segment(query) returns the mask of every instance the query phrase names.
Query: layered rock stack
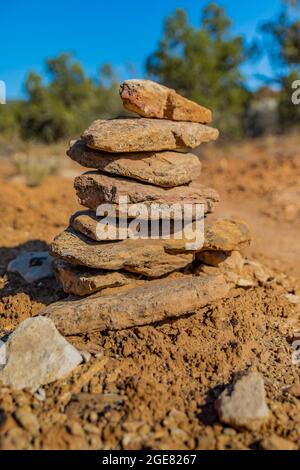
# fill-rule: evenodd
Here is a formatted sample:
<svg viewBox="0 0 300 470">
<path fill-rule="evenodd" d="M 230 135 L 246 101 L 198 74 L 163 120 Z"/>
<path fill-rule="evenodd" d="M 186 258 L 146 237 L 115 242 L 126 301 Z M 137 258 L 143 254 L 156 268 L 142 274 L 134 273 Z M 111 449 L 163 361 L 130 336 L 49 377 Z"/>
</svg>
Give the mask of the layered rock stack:
<svg viewBox="0 0 300 470">
<path fill-rule="evenodd" d="M 57 277 L 66 293 L 84 297 L 80 299 L 68 299 L 45 308 L 44 314 L 51 318 L 63 334 L 75 334 L 93 330 L 117 329 L 150 323 L 191 312 L 202 306 L 227 294 L 232 285 L 221 275 L 215 273 L 204 273 L 201 267 L 206 265 L 215 266 L 223 263 L 233 251 L 240 250 L 249 244 L 250 238 L 247 226 L 240 220 L 219 220 L 209 225 L 206 217 L 220 200 L 217 192 L 196 182 L 201 172 L 201 164 L 197 156 L 189 152 L 201 144 L 218 139 L 218 131 L 208 125 L 213 117 L 209 110 L 182 97 L 174 91 L 150 81 L 142 80 L 128 80 L 121 85 L 120 94 L 125 108 L 136 113 L 142 117 L 95 121 L 70 148 L 66 154 L 84 167 L 96 169 L 87 172 L 76 178 L 74 186 L 80 203 L 88 209 L 75 214 L 70 218 L 70 226 L 55 239 L 51 247 L 51 253 L 55 258 L 53 265 Z M 165 209 L 172 205 L 194 205 L 199 203 L 203 205 L 205 216 L 204 246 L 188 248 L 185 238 L 166 239 L 162 235 L 162 221 Z M 154 205 L 162 209 L 157 217 L 151 212 L 152 219 L 146 225 L 147 236 L 155 217 L 158 224 L 157 237 L 142 236 L 143 219 L 137 226 L 131 224 L 132 210 L 140 206 L 150 212 Z M 172 220 L 171 226 L 176 233 L 176 213 L 169 213 Z M 112 208 L 116 215 L 107 215 Z"/>
</svg>

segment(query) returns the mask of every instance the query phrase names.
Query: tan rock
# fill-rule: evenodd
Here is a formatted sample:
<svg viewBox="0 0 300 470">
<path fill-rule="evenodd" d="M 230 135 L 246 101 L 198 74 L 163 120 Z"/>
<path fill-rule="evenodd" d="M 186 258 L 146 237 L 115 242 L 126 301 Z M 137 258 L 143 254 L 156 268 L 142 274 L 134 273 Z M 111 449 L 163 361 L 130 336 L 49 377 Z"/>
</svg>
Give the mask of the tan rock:
<svg viewBox="0 0 300 470">
<path fill-rule="evenodd" d="M 130 111 L 135 112 L 141 116 L 151 118 L 168 119 L 178 121 L 189 121 L 203 123 L 210 123 L 212 120 L 212 114 L 210 110 L 200 105 L 181 96 L 174 90 L 149 80 L 132 79 L 124 82 L 120 87 L 120 95 L 123 101 L 124 107 Z"/>
<path fill-rule="evenodd" d="M 294 442 L 290 441 L 289 440 L 276 435 L 277 434 L 273 434 L 268 437 L 264 438 L 260 443 L 260 446 L 262 450 L 297 450 L 297 446 Z"/>
<path fill-rule="evenodd" d="M 203 251 L 197 253 L 197 259 L 200 263 L 204 263 L 198 266 L 196 265 L 194 269 L 194 273 L 198 275 L 205 273 L 221 272 L 226 280 L 231 283 L 235 284 L 237 286 L 242 287 L 241 284 L 245 287 L 249 287 L 249 285 L 244 285 L 245 283 L 250 282 L 240 276 L 244 275 L 243 270 L 246 261 L 238 251 L 227 252 L 219 251 Z M 251 281 L 251 286 L 255 285 Z"/>
<path fill-rule="evenodd" d="M 243 251 L 250 245 L 251 239 L 250 229 L 244 220 L 237 218 L 221 218 L 205 226 L 204 245 L 202 249 L 197 251 L 221 251 L 225 252 L 238 251 Z M 168 244 L 166 242 L 166 251 L 171 252 L 178 253 L 186 251 L 186 239 L 172 241 Z M 201 262 L 202 252 L 199 259 Z M 198 255 L 195 256 L 198 260 Z"/>
<path fill-rule="evenodd" d="M 227 252 L 223 251 L 203 251 L 197 254 L 197 259 L 203 263 L 211 266 L 218 267 L 223 270 L 231 270 L 237 273 L 241 273 L 242 270 L 245 263 L 244 259 L 238 251 Z"/>
<path fill-rule="evenodd" d="M 193 184 L 176 188 L 164 189 L 150 184 L 146 185 L 138 182 L 117 177 L 112 177 L 91 171 L 75 178 L 74 185 L 79 200 L 82 205 L 94 210 L 101 204 L 107 203 L 114 204 L 121 215 L 129 213 L 122 207 L 118 207 L 120 197 L 127 197 L 128 206 L 141 203 L 150 208 L 154 203 L 162 205 L 182 204 L 204 204 L 205 213 L 212 212 L 216 203 L 219 202 L 219 196 L 217 192 L 200 184 Z"/>
<path fill-rule="evenodd" d="M 230 252 L 222 251 L 203 251 L 197 255 L 197 260 L 202 263 L 209 266 L 217 267 L 221 264 L 229 257 L 231 253 Z"/>
<path fill-rule="evenodd" d="M 134 281 L 129 274 L 118 272 L 111 272 L 109 271 L 88 269 L 82 266 L 73 266 L 58 259 L 53 261 L 53 269 L 58 280 L 61 284 L 63 289 L 66 293 L 82 296 L 87 295 L 109 288 L 122 286 Z"/>
<path fill-rule="evenodd" d="M 228 270 L 220 270 L 220 267 L 215 267 L 202 264 L 202 265 L 194 267 L 193 274 L 198 276 L 222 274 L 224 277 L 224 279 L 234 287 L 237 283 L 240 278 L 240 276 L 233 271 Z"/>
<path fill-rule="evenodd" d="M 186 276 L 186 278 L 151 281 L 144 285 L 114 296 L 90 297 L 82 300 L 57 302 L 45 308 L 41 314 L 49 318 L 54 322 L 61 333 L 65 335 L 81 334 L 90 331 L 117 330 L 156 322 L 194 312 L 198 309 L 216 300 L 226 296 L 230 288 L 221 276 L 212 276 L 200 277 Z"/>
<path fill-rule="evenodd" d="M 107 173 L 118 175 L 142 181 L 159 186 L 166 187 L 173 187 L 189 183 L 200 175 L 201 169 L 201 164 L 198 157 L 190 153 L 168 152 L 153 152 L 113 154 L 106 152 L 89 149 L 85 144 L 83 140 L 79 140 L 72 144 L 70 148 L 67 152 L 68 156 L 80 164 L 88 168 L 95 168 Z"/>
<path fill-rule="evenodd" d="M 98 269 L 117 270 L 123 269 L 130 272 L 137 273 L 150 277 L 159 277 L 163 275 L 182 268 L 191 263 L 193 259 L 193 255 L 189 253 L 178 255 L 167 254 L 164 249 L 164 240 L 142 240 L 128 239 L 120 241 L 111 241 L 95 242 L 69 228 L 56 237 L 51 245 L 50 252 L 54 257 L 58 257 L 69 263 Z"/>
<path fill-rule="evenodd" d="M 261 263 L 254 260 L 247 259 L 245 262 L 246 267 L 248 276 L 262 284 L 266 284 L 270 279 L 274 278 L 274 274 L 265 266 Z"/>
<path fill-rule="evenodd" d="M 91 239 L 96 241 L 100 241 L 107 240 L 106 233 L 99 230 L 99 227 L 106 227 L 107 223 L 106 217 L 96 217 L 95 212 L 91 211 L 79 211 L 72 216 L 70 220 L 70 225 L 77 231 Z M 116 224 L 116 232 L 114 236 L 109 239 L 112 240 L 123 240 L 126 238 L 132 238 L 134 234 L 130 228 L 130 223 L 131 219 L 124 221 L 121 219 L 116 218 L 115 222 Z M 125 225 L 128 232 L 128 236 L 124 237 L 120 228 L 120 224 L 124 227 Z M 149 226 L 149 223 L 146 225 Z"/>
<path fill-rule="evenodd" d="M 210 250 L 216 250 L 231 251 L 236 250 L 240 251 L 243 250 L 249 246 L 251 241 L 251 236 L 249 228 L 246 222 L 238 218 L 223 218 L 215 221 L 212 225 L 208 227 L 205 233 L 205 247 Z"/>
<path fill-rule="evenodd" d="M 70 219 L 70 224 L 76 231 L 81 233 L 91 239 L 97 241 L 107 240 L 106 229 L 108 223 L 115 224 L 116 228 L 115 233 L 111 235 L 110 240 L 123 240 L 126 238 L 137 238 L 146 239 L 150 238 L 155 239 L 161 239 L 164 232 L 167 228 L 172 237 L 176 232 L 176 236 L 183 236 L 182 228 L 181 224 L 177 226 L 176 222 L 173 220 L 166 221 L 158 218 L 155 222 L 155 232 L 151 234 L 151 228 L 153 225 L 153 221 L 149 220 L 141 220 L 140 222 L 144 227 L 138 226 L 137 222 L 134 223 L 134 227 L 130 226 L 133 220 L 129 218 L 126 220 L 122 218 L 108 219 L 105 217 L 97 217 L 94 211 L 90 210 L 83 210 L 75 213 Z M 126 234 L 124 237 L 124 226 L 126 229 Z"/>
<path fill-rule="evenodd" d="M 102 224 L 102 220 L 106 221 L 104 217 L 97 217 L 94 211 L 88 210 L 84 211 L 79 211 L 72 215 L 70 219 L 70 225 L 77 231 L 91 239 L 96 241 L 100 241 L 107 240 L 106 235 L 101 233 L 98 229 L 101 224 Z M 120 230 L 116 230 L 116 234 L 113 240 L 120 240 L 124 239 L 119 231 Z M 115 222 L 118 223 L 118 221 Z"/>
<path fill-rule="evenodd" d="M 217 139 L 219 134 L 218 130 L 202 124 L 178 121 L 176 122 L 168 120 L 158 120 L 143 118 L 136 118 L 132 119 L 95 120 L 92 124 L 82 135 L 83 139 L 90 148 L 116 153 L 125 152 L 137 152 L 187 149 L 197 148 L 201 143 L 212 141 Z"/>
<path fill-rule="evenodd" d="M 151 234 L 151 222 L 147 222 L 148 231 L 141 232 L 141 236 L 137 236 L 131 227 L 131 219 L 125 220 L 121 223 L 127 228 L 127 238 L 135 238 L 147 239 L 149 238 L 161 240 L 167 253 L 184 253 L 188 251 L 196 253 L 196 257 L 199 262 L 211 266 L 218 267 L 224 271 L 233 271 L 240 274 L 245 265 L 247 269 L 246 275 L 249 270 L 248 263 L 255 264 L 243 257 L 239 251 L 235 250 L 231 251 L 213 250 L 216 245 L 211 243 L 213 241 L 212 236 L 215 226 L 219 227 L 219 220 L 212 223 L 205 229 L 204 236 L 204 245 L 197 248 L 193 247 L 186 248 L 191 241 L 184 238 L 184 233 L 181 228 L 176 226 L 176 221 L 171 220 L 169 226 L 171 235 L 171 239 L 162 239 L 162 220 L 156 222 L 159 228 L 157 234 Z M 77 231 L 91 239 L 97 241 L 107 240 L 99 229 L 99 224 L 101 227 L 106 226 L 107 222 L 106 218 L 97 217 L 94 212 L 90 210 L 76 212 L 70 219 L 70 225 Z M 250 242 L 250 234 L 245 232 L 244 242 L 240 237 L 240 243 L 236 243 L 235 248 L 247 247 Z M 120 219 L 116 218 L 115 222 L 117 227 L 116 233 L 116 237 L 110 240 L 121 240 L 125 238 L 119 227 Z M 175 232 L 177 236 L 181 235 L 182 239 L 174 239 Z M 194 222 L 192 226 L 193 231 L 197 230 Z M 229 219 L 232 225 L 235 219 Z M 221 219 L 222 222 L 225 226 L 225 220 Z M 242 223 L 239 219 L 237 223 Z M 145 232 L 146 236 L 142 237 Z"/>
</svg>

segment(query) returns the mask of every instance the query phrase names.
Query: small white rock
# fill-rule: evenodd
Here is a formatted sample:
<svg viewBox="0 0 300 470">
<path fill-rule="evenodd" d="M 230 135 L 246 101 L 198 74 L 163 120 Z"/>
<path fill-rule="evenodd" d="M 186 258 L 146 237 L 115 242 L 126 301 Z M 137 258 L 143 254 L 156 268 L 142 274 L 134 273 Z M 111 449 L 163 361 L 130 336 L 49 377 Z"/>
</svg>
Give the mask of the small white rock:
<svg viewBox="0 0 300 470">
<path fill-rule="evenodd" d="M 219 398 L 216 403 L 216 407 L 221 421 L 237 429 L 244 428 L 251 430 L 256 430 L 269 418 L 269 410 L 266 401 L 266 397 L 263 378 L 260 374 L 251 372 L 240 378 L 233 384 L 231 392 L 226 389 Z"/>
<path fill-rule="evenodd" d="M 7 271 L 17 273 L 30 284 L 44 278 L 51 277 L 52 275 L 51 263 L 52 259 L 47 251 L 42 251 L 38 252 L 25 252 L 20 254 L 13 260 L 8 264 Z"/>
<path fill-rule="evenodd" d="M 299 304 L 300 302 L 300 297 L 298 295 L 290 294 L 286 294 L 286 297 L 289 302 L 295 305 Z"/>
<path fill-rule="evenodd" d="M 85 351 L 81 350 L 80 353 L 82 357 L 84 363 L 88 363 L 91 359 L 92 356 L 91 355 L 88 351 Z"/>
<path fill-rule="evenodd" d="M 57 330 L 53 322 L 47 318 L 41 316 L 37 316 L 23 321 L 10 336 L 6 344 L 7 361 L 4 367 L 0 370 L 0 381 L 5 385 L 9 385 L 17 389 L 30 388 L 33 392 L 43 385 L 53 382 L 66 376 L 78 365 L 82 362 L 82 356 Z"/>
<path fill-rule="evenodd" d="M 243 278 L 239 278 L 237 281 L 236 285 L 239 287 L 251 287 L 255 286 L 255 283 L 251 280 Z"/>
<path fill-rule="evenodd" d="M 34 396 L 37 400 L 41 401 L 45 401 L 46 397 L 46 393 L 44 389 L 41 387 L 39 388 L 38 388 L 34 394 Z"/>
</svg>

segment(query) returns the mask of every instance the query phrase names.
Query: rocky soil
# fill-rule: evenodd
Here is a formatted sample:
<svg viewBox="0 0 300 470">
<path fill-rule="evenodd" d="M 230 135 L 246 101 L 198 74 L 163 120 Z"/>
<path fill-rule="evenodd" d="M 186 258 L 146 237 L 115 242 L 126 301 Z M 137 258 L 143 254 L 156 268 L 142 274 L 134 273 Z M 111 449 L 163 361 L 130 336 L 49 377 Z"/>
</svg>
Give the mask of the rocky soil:
<svg viewBox="0 0 300 470">
<path fill-rule="evenodd" d="M 29 391 L 16 391 L 4 386 L 0 387 L 0 449 L 138 449 L 142 448 L 165 449 L 299 449 L 300 395 L 299 365 L 293 363 L 293 344 L 300 329 L 298 297 L 300 293 L 300 238 L 300 168 L 299 137 L 295 136 L 258 140 L 224 148 L 207 145 L 208 149 L 201 150 L 201 159 L 205 162 L 199 182 L 214 188 L 220 193 L 222 201 L 214 216 L 240 216 L 248 222 L 253 234 L 253 242 L 247 254 L 251 264 L 254 259 L 263 264 L 256 273 L 257 282 L 232 289 L 226 299 L 217 301 L 191 315 L 148 326 L 68 337 L 73 346 L 84 352 L 85 362 L 78 366 L 68 378 L 40 388 L 33 394 Z M 1 189 L 0 266 L 0 328 L 2 336 L 13 330 L 22 320 L 34 316 L 44 307 L 67 296 L 53 277 L 29 285 L 17 273 L 6 273 L 7 264 L 22 251 L 46 250 L 54 237 L 67 226 L 70 214 L 79 209 L 72 186 L 72 177 L 83 170 L 73 165 L 62 177 L 48 177 L 40 187 L 28 188 L 20 178 L 15 178 L 8 162 L 0 164 Z M 260 383 L 257 394 L 261 407 L 257 415 L 269 415 L 257 426 L 244 425 L 245 417 L 232 419 L 230 412 L 241 409 L 233 400 L 248 391 L 244 381 L 228 399 L 228 391 L 244 372 L 260 372 L 264 380 L 265 397 Z"/>
</svg>

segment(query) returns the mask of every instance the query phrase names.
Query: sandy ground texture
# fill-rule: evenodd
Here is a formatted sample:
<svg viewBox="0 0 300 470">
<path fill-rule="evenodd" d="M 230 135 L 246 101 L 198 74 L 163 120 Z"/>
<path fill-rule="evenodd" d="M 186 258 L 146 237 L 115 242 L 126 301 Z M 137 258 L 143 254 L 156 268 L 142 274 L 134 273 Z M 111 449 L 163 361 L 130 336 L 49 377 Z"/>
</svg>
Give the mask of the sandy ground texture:
<svg viewBox="0 0 300 470">
<path fill-rule="evenodd" d="M 77 348 L 91 352 L 91 361 L 79 366 L 67 379 L 44 387 L 34 395 L 27 391 L 15 391 L 2 386 L 0 390 L 0 449 L 259 449 L 270 436 L 279 447 L 300 448 L 300 394 L 299 365 L 292 365 L 292 344 L 300 329 L 299 306 L 289 302 L 287 294 L 300 295 L 300 240 L 299 236 L 300 220 L 300 139 L 297 135 L 286 138 L 271 138 L 220 149 L 211 146 L 201 155 L 203 170 L 200 181 L 219 190 L 222 201 L 215 215 L 238 215 L 246 219 L 255 238 L 248 254 L 276 273 L 273 281 L 254 287 L 233 289 L 227 299 L 216 302 L 191 315 L 161 324 L 99 334 L 68 338 Z M 6 274 L 7 263 L 23 250 L 38 250 L 46 248 L 56 234 L 66 226 L 70 215 L 79 208 L 72 186 L 72 176 L 81 172 L 79 167 L 72 166 L 61 175 L 48 177 L 39 187 L 26 187 L 22 177 L 14 177 L 14 170 L 6 159 L 0 165 L 1 200 L 0 251 L 0 329 L 2 334 L 8 333 L 23 320 L 38 313 L 42 307 L 66 296 L 53 278 L 29 286 L 16 274 Z M 257 431 L 237 430 L 220 422 L 215 409 L 215 400 L 236 375 L 250 370 L 260 372 L 264 378 L 268 405 L 271 412 L 270 419 Z M 26 412 L 27 422 L 20 422 L 20 412 Z"/>
</svg>

